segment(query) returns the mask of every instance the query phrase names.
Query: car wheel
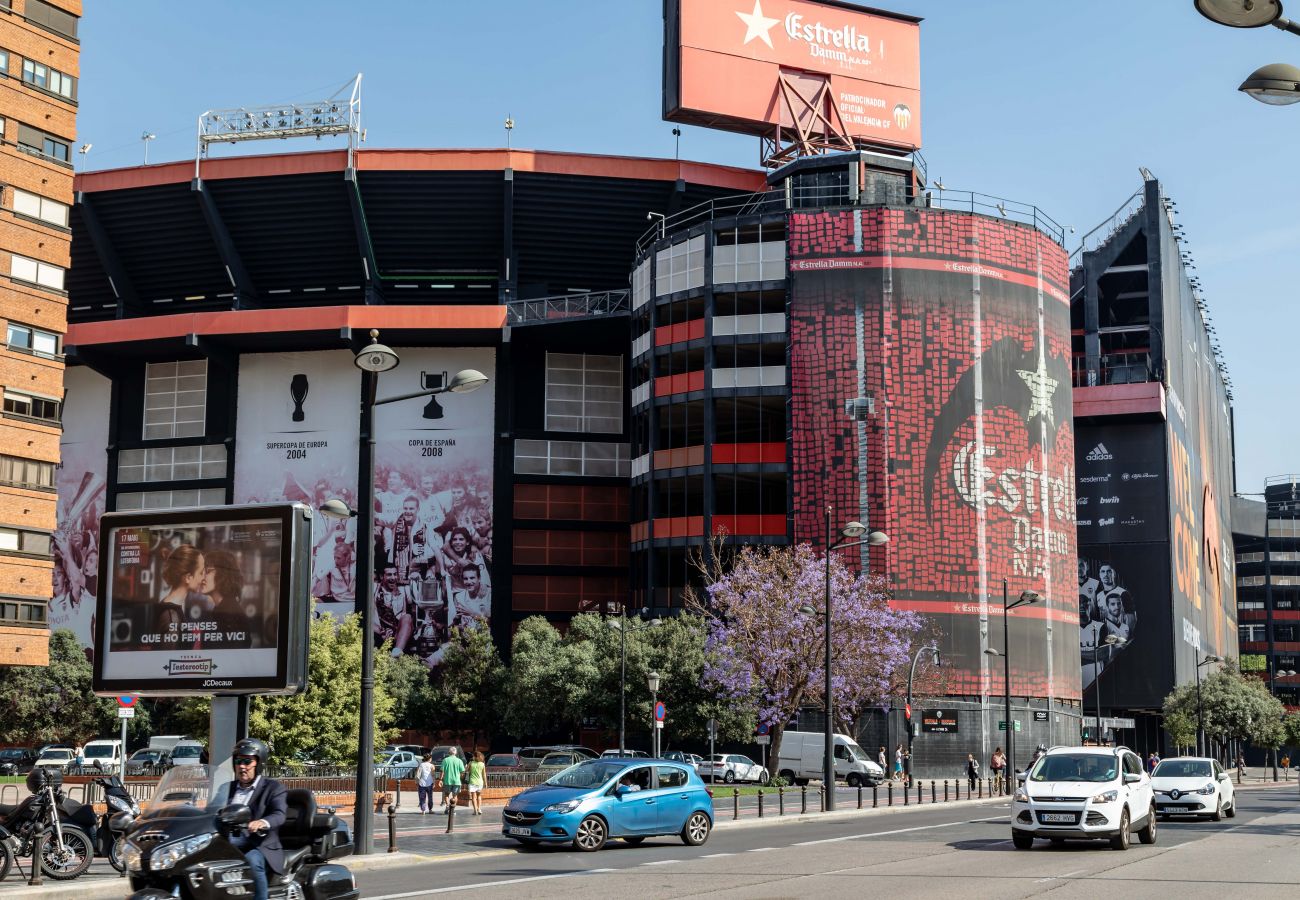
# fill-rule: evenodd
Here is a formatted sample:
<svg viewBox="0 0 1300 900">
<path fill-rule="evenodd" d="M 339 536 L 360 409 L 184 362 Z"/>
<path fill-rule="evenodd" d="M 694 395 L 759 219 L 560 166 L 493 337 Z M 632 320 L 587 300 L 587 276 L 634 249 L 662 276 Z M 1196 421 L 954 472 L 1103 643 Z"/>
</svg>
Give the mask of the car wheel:
<svg viewBox="0 0 1300 900">
<path fill-rule="evenodd" d="M 606 842 L 608 835 L 606 824 L 599 816 L 592 815 L 582 820 L 577 829 L 573 842 L 576 849 L 585 852 L 593 852 L 601 849 Z"/>
<path fill-rule="evenodd" d="M 734 771 L 731 770 L 727 770 L 724 775 L 724 782 L 728 784 L 734 783 L 736 778 Z"/>
<path fill-rule="evenodd" d="M 626 843 L 632 845 L 637 845 L 641 843 L 645 840 L 645 836 L 628 836 L 621 839 Z"/>
<path fill-rule="evenodd" d="M 1015 848 L 1019 850 L 1028 850 L 1032 848 L 1034 839 L 1032 834 L 1016 830 L 1012 831 L 1012 841 Z"/>
<path fill-rule="evenodd" d="M 795 776 L 793 770 L 782 770 L 778 773 L 780 777 L 784 779 L 787 784 L 793 784 L 795 781 Z"/>
<path fill-rule="evenodd" d="M 1110 839 L 1110 847 L 1115 850 L 1124 851 L 1128 849 L 1131 841 L 1129 812 L 1126 808 L 1121 815 L 1118 833 Z"/>
<path fill-rule="evenodd" d="M 1216 800 L 1216 806 L 1215 811 L 1211 814 L 1210 819 L 1212 821 L 1217 822 L 1221 821 L 1223 816 L 1222 803 L 1222 799 L 1220 798 Z"/>
<path fill-rule="evenodd" d="M 1233 818 L 1236 816 L 1235 797 L 1232 804 L 1224 810 L 1224 815 L 1228 818 Z"/>
<path fill-rule="evenodd" d="M 1157 819 L 1154 804 L 1150 809 L 1146 822 L 1143 827 L 1139 832 L 1139 838 L 1141 843 L 1147 845 L 1155 845 L 1157 838 Z"/>
<path fill-rule="evenodd" d="M 770 781 L 770 775 L 766 769 L 761 769 L 757 780 L 759 784 L 766 786 Z"/>
<path fill-rule="evenodd" d="M 846 779 L 847 785 L 852 788 L 856 788 L 862 783 L 858 773 L 850 773 Z"/>
<path fill-rule="evenodd" d="M 689 846 L 698 846 L 703 844 L 707 841 L 711 828 L 711 821 L 706 813 L 697 810 L 689 816 L 681 833 L 682 842 Z"/>
</svg>

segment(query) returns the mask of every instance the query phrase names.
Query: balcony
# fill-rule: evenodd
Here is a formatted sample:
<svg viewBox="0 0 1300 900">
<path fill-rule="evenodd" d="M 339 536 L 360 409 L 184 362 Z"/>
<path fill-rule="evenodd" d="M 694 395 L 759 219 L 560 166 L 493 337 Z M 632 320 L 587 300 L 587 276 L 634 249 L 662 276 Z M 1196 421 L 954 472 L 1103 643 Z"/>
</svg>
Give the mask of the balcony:
<svg viewBox="0 0 1300 900">
<path fill-rule="evenodd" d="M 653 456 L 653 468 L 657 470 L 695 466 L 702 466 L 705 460 L 704 447 L 700 445 L 688 447 L 654 451 Z"/>
<path fill-rule="evenodd" d="M 730 316 L 715 316 L 713 320 L 713 332 L 715 336 L 724 336 L 758 334 L 784 334 L 787 330 L 785 313 L 767 313 Z"/>
<path fill-rule="evenodd" d="M 715 389 L 730 389 L 752 387 L 784 386 L 786 382 L 786 366 L 761 366 L 714 369 L 712 373 L 712 384 Z"/>
<path fill-rule="evenodd" d="M 783 514 L 778 515 L 716 515 L 712 517 L 713 535 L 725 534 L 739 536 L 785 536 L 787 532 L 787 517 Z"/>
<path fill-rule="evenodd" d="M 662 376 L 654 379 L 654 396 L 659 397 L 704 390 L 705 381 L 703 369 L 676 375 Z"/>
<path fill-rule="evenodd" d="M 692 340 L 705 338 L 705 319 L 697 319 L 691 321 L 656 327 L 654 341 L 656 347 L 660 347 Z"/>
<path fill-rule="evenodd" d="M 712 461 L 716 464 L 730 465 L 739 464 L 785 464 L 787 460 L 787 448 L 784 442 L 761 443 L 714 444 L 712 448 Z"/>
</svg>

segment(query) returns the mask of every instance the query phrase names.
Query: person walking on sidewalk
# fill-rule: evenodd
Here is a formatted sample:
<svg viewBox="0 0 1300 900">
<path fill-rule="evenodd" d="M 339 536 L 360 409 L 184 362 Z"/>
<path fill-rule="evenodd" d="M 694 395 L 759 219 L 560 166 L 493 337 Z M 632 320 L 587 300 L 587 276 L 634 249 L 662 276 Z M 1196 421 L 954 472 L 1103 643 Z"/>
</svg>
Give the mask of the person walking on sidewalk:
<svg viewBox="0 0 1300 900">
<path fill-rule="evenodd" d="M 972 752 L 968 754 L 965 766 L 965 771 L 968 781 L 968 786 L 969 790 L 973 791 L 979 778 L 980 767 Z"/>
<path fill-rule="evenodd" d="M 473 754 L 472 758 L 467 767 L 467 777 L 468 793 L 473 815 L 482 816 L 481 805 L 482 793 L 485 783 L 485 764 L 483 752 L 476 750 Z"/>
<path fill-rule="evenodd" d="M 453 814 L 461 788 L 463 774 L 465 770 L 465 764 L 459 757 L 455 748 L 451 748 L 448 754 L 442 761 L 440 765 L 439 781 L 446 805 L 447 812 L 449 816 Z"/>
<path fill-rule="evenodd" d="M 1280 762 L 1284 772 L 1284 780 L 1289 780 L 1290 759 L 1288 755 L 1284 755 Z"/>
<path fill-rule="evenodd" d="M 1245 776 L 1246 761 L 1243 753 L 1239 752 L 1236 758 L 1236 765 L 1238 776 L 1238 782 L 1241 783 Z"/>
<path fill-rule="evenodd" d="M 1003 778 L 1006 765 L 1006 758 L 1002 749 L 999 745 L 993 753 L 990 760 L 990 769 L 993 779 L 993 790 L 998 793 L 1001 793 L 1003 789 Z"/>
<path fill-rule="evenodd" d="M 435 774 L 435 769 L 429 753 L 425 753 L 416 771 L 416 778 L 420 812 L 426 814 L 433 812 L 432 802 L 434 790 Z"/>
<path fill-rule="evenodd" d="M 895 754 L 893 780 L 902 780 L 904 768 L 903 765 L 903 746 L 900 742 L 896 748 Z"/>
</svg>

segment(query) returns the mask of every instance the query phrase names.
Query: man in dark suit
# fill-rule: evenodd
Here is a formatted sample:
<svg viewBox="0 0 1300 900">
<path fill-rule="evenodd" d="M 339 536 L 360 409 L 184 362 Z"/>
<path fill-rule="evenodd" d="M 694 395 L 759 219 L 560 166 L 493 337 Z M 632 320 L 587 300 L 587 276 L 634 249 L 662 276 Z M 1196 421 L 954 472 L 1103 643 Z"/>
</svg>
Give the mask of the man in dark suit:
<svg viewBox="0 0 1300 900">
<path fill-rule="evenodd" d="M 231 785 L 228 803 L 249 806 L 252 817 L 245 834 L 232 838 L 232 842 L 243 854 L 251 869 L 254 883 L 254 900 L 268 900 L 268 869 L 276 873 L 284 872 L 284 855 L 279 836 L 279 829 L 285 821 L 287 812 L 286 789 L 280 782 L 262 774 L 269 757 L 269 747 L 257 738 L 243 738 L 234 747 L 232 759 L 236 779 Z"/>
</svg>

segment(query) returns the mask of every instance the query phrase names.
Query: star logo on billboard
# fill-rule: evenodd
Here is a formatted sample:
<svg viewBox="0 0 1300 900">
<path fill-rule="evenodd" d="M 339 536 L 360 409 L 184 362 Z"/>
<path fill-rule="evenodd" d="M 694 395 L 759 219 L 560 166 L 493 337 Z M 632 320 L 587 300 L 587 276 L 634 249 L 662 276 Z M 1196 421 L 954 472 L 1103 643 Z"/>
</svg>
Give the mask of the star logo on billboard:
<svg viewBox="0 0 1300 900">
<path fill-rule="evenodd" d="M 1031 397 L 1031 405 L 1026 417 L 1027 422 L 1038 416 L 1045 418 L 1049 424 L 1054 424 L 1052 398 L 1058 384 L 1057 380 L 1048 375 L 1044 361 L 1040 358 L 1037 369 L 1032 371 L 1017 370 L 1018 375 L 1029 389 Z"/>
<path fill-rule="evenodd" d="M 776 25 L 779 20 L 765 17 L 761 8 L 761 0 L 755 0 L 754 7 L 752 13 L 736 12 L 736 14 L 746 25 L 746 34 L 743 42 L 744 46 L 756 39 L 762 40 L 768 47 L 774 49 L 770 33 L 772 27 Z"/>
</svg>

